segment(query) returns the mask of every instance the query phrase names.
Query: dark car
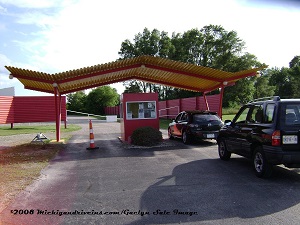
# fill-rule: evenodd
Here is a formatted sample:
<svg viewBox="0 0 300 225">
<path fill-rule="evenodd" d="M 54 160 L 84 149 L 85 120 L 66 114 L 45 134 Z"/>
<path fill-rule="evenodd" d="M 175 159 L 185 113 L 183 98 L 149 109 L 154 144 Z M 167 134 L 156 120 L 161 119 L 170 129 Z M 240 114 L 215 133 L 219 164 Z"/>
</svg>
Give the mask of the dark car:
<svg viewBox="0 0 300 225">
<path fill-rule="evenodd" d="M 194 138 L 201 139 L 216 139 L 218 135 L 219 130 L 224 125 L 222 121 L 216 112 L 208 111 L 201 111 L 195 110 L 193 111 L 184 111 L 178 114 L 173 122 L 169 124 L 168 131 L 168 135 L 170 139 L 174 138 L 174 137 L 178 138 L 182 138 L 182 139 L 185 144 L 189 144 Z"/>
<path fill-rule="evenodd" d="M 281 99 L 277 96 L 270 99 L 262 99 L 251 102 L 243 106 L 236 115 L 232 121 L 225 121 L 225 126 L 221 129 L 217 140 L 218 144 L 218 150 L 220 158 L 224 160 L 229 160 L 231 153 L 233 153 L 252 159 L 254 170 L 258 177 L 269 177 L 272 173 L 273 165 L 283 164 L 287 167 L 294 168 L 300 167 L 300 145 L 299 141 L 300 133 L 300 99 Z"/>
</svg>

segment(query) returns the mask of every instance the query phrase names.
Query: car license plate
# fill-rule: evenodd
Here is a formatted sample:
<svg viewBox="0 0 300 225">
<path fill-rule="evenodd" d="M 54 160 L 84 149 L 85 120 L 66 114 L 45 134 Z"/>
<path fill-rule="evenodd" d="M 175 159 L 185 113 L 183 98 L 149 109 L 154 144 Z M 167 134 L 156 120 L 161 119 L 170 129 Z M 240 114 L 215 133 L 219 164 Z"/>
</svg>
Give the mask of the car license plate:
<svg viewBox="0 0 300 225">
<path fill-rule="evenodd" d="M 283 144 L 297 144 L 298 142 L 298 136 L 296 135 L 283 135 Z"/>
<path fill-rule="evenodd" d="M 207 134 L 207 138 L 214 138 L 216 136 L 213 134 Z"/>
</svg>

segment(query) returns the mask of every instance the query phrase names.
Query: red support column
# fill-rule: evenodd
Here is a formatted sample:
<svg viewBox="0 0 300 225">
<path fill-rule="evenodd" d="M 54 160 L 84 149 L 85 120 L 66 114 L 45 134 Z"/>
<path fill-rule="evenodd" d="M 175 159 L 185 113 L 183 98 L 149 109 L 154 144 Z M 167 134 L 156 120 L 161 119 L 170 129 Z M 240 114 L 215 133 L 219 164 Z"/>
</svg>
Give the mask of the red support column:
<svg viewBox="0 0 300 225">
<path fill-rule="evenodd" d="M 57 84 L 55 84 L 54 87 L 54 92 L 55 104 L 55 108 L 56 116 L 55 114 L 56 122 L 56 141 L 59 142 L 60 140 L 60 128 L 61 112 L 61 95 L 58 92 Z M 57 95 L 59 94 L 59 98 Z"/>
<path fill-rule="evenodd" d="M 67 119 L 68 117 L 67 112 L 67 108 L 65 112 L 66 114 L 66 116 L 64 122 L 64 128 L 67 129 Z"/>
<path fill-rule="evenodd" d="M 203 95 L 205 102 L 207 111 L 208 110 L 210 110 L 209 107 L 208 103 L 205 92 L 204 91 Z"/>
<path fill-rule="evenodd" d="M 61 116 L 62 102 L 62 97 L 60 93 L 59 94 L 59 104 L 57 105 L 59 105 L 58 109 L 59 115 L 58 114 L 59 122 L 59 132 L 61 129 Z"/>
</svg>

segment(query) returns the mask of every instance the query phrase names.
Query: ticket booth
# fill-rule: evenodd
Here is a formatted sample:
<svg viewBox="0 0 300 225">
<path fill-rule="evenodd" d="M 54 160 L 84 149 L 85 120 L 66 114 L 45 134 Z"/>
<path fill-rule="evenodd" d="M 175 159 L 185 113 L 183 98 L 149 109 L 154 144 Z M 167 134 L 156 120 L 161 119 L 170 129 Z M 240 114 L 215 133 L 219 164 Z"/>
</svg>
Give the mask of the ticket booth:
<svg viewBox="0 0 300 225">
<path fill-rule="evenodd" d="M 121 130 L 121 135 L 122 141 L 130 142 L 130 137 L 135 129 L 146 126 L 150 126 L 158 130 L 159 130 L 158 104 L 158 93 L 125 93 L 121 95 L 120 103 L 121 102 L 120 114 Z"/>
</svg>

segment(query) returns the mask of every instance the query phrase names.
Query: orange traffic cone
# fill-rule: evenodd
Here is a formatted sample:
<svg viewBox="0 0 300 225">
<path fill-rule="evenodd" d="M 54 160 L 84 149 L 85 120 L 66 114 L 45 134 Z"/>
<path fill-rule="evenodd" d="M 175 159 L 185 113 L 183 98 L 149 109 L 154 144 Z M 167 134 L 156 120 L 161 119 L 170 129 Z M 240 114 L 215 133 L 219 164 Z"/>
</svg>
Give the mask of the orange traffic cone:
<svg viewBox="0 0 300 225">
<path fill-rule="evenodd" d="M 89 122 L 90 134 L 90 147 L 86 149 L 88 150 L 99 149 L 99 147 L 95 147 L 94 138 L 93 130 L 92 125 L 91 119 Z"/>
</svg>

